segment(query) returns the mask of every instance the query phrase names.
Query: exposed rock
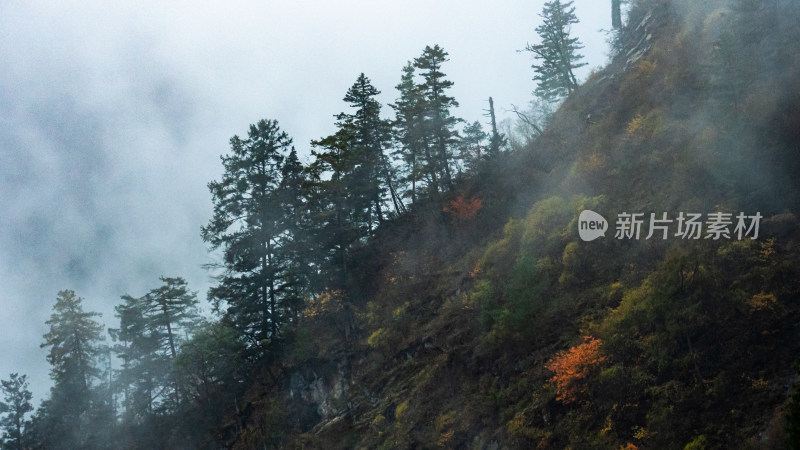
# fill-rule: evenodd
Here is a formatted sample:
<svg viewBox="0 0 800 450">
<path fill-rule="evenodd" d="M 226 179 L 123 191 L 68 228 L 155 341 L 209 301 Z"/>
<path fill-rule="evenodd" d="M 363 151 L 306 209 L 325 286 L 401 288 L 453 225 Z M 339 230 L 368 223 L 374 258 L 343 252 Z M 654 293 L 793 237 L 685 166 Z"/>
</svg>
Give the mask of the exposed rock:
<svg viewBox="0 0 800 450">
<path fill-rule="evenodd" d="M 289 395 L 292 400 L 299 401 L 315 406 L 317 412 L 324 422 L 340 415 L 347 410 L 349 389 L 348 374 L 345 369 L 347 364 L 340 362 L 337 366 L 336 370 L 325 373 L 321 370 L 297 370 L 290 375 L 290 382 Z"/>
</svg>

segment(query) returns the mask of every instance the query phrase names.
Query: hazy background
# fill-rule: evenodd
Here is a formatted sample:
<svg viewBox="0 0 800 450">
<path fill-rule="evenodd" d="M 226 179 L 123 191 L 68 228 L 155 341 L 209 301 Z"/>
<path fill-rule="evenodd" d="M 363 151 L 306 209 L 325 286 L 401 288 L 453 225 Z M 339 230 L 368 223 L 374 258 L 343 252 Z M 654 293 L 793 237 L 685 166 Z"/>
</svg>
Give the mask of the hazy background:
<svg viewBox="0 0 800 450">
<path fill-rule="evenodd" d="M 228 152 L 228 139 L 235 134 L 246 135 L 248 125 L 264 118 L 277 119 L 302 154 L 307 154 L 310 140 L 335 132 L 332 116 L 346 108 L 341 99 L 361 71 L 371 78 L 384 104 L 394 101 L 402 67 L 427 45 L 440 44 L 451 56 L 443 70 L 455 84 L 450 93 L 462 104 L 455 114 L 469 121 L 480 120 L 492 95 L 500 119 L 513 117 L 503 110 L 528 103 L 534 86 L 530 54 L 515 51 L 538 40 L 535 30 L 544 1 L 362 1 L 175 2 L 0 2 L 0 379 L 12 372 L 28 373 L 35 398 L 42 399 L 50 384 L 44 350 L 39 347 L 58 290 L 72 289 L 85 299 L 86 310 L 101 312 L 107 326 L 117 327 L 113 309 L 122 294 L 138 296 L 159 285 L 158 276 L 183 276 L 203 300 L 211 280 L 201 266 L 210 260 L 199 234 L 212 212 L 206 183 L 222 174 L 219 155 Z M 607 59 L 606 35 L 598 30 L 610 28 L 610 1 L 575 0 L 580 23 L 572 32 L 581 37 L 588 66 L 578 72 L 581 79 Z"/>
</svg>

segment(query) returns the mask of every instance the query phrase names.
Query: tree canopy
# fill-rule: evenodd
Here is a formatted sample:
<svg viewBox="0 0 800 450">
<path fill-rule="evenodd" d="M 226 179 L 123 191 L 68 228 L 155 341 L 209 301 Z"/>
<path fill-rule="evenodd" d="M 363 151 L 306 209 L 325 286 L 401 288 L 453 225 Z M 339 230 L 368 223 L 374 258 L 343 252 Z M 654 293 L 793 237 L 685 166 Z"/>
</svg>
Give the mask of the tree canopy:
<svg viewBox="0 0 800 450">
<path fill-rule="evenodd" d="M 583 47 L 577 37 L 572 37 L 570 33 L 572 24 L 578 23 L 573 1 L 554 0 L 545 3 L 541 14 L 542 24 L 537 27 L 536 31 L 541 40 L 539 44 L 532 45 L 528 44 L 525 49 L 533 54 L 537 61 L 532 66 L 536 74 L 533 79 L 538 82 L 534 93 L 548 101 L 557 101 L 570 94 L 579 86 L 573 71 L 587 64 L 579 61 L 584 57 L 576 52 Z"/>
</svg>

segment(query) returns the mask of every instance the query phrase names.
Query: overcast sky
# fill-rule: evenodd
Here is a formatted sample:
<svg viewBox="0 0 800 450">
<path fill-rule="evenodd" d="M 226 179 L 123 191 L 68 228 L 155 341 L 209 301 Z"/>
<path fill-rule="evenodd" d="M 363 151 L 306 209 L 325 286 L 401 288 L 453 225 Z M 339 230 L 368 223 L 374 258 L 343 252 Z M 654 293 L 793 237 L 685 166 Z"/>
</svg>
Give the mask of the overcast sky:
<svg viewBox="0 0 800 450">
<path fill-rule="evenodd" d="M 402 67 L 427 45 L 439 44 L 450 54 L 443 70 L 455 84 L 451 92 L 462 105 L 455 114 L 469 121 L 480 120 L 491 95 L 501 119 L 511 117 L 503 110 L 528 103 L 534 86 L 530 55 L 516 51 L 535 41 L 543 0 L 459 1 L 385 0 L 376 1 L 138 2 L 77 1 L 41 2 L 7 0 L 0 2 L 0 378 L 7 379 L 10 372 L 28 373 L 35 397 L 41 400 L 50 384 L 44 350 L 39 347 L 58 290 L 72 289 L 85 299 L 85 309 L 102 312 L 106 326 L 117 326 L 112 310 L 124 293 L 139 296 L 159 285 L 158 276 L 183 276 L 203 300 L 211 280 L 201 266 L 210 260 L 199 230 L 212 215 L 207 183 L 221 175 L 219 155 L 228 152 L 228 139 L 262 118 L 277 119 L 301 153 L 308 153 L 308 141 L 334 132 L 332 116 L 346 108 L 341 99 L 362 71 L 380 91 L 383 104 L 394 101 Z M 599 30 L 610 28 L 610 1 L 575 0 L 580 23 L 572 29 L 582 40 L 588 66 L 578 73 L 582 79 L 607 60 L 606 35 Z"/>
</svg>

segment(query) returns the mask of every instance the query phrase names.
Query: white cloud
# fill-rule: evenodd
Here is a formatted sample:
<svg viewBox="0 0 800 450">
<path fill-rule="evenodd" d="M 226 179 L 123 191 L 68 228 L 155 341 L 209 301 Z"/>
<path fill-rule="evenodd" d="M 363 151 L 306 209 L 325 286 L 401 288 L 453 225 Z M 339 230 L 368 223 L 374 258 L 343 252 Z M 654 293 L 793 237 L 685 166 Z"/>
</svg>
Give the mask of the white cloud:
<svg viewBox="0 0 800 450">
<path fill-rule="evenodd" d="M 450 53 L 451 60 L 443 69 L 455 83 L 452 93 L 461 104 L 458 114 L 470 121 L 480 119 L 491 95 L 499 108 L 526 103 L 533 88 L 530 56 L 515 52 L 537 39 L 534 31 L 543 2 L 512 0 L 494 2 L 401 0 L 346 1 L 193 2 L 2 2 L 0 11 L 0 145 L 0 349 L 0 379 L 10 372 L 29 373 L 37 399 L 46 394 L 48 368 L 39 344 L 58 289 L 73 289 L 113 327 L 113 308 L 122 294 L 140 295 L 158 284 L 158 275 L 184 276 L 203 297 L 209 281 L 200 266 L 208 260 L 198 230 L 212 214 L 206 183 L 220 175 L 219 154 L 227 152 L 229 136 L 246 132 L 248 125 L 262 118 L 275 118 L 294 139 L 299 151 L 307 151 L 309 140 L 333 132 L 333 115 L 345 108 L 340 99 L 362 70 L 382 92 L 381 100 L 392 102 L 403 64 L 420 54 L 425 45 L 438 43 Z M 609 26 L 609 4 L 583 0 L 575 2 L 584 24 L 576 28 L 587 47 L 584 52 L 592 67 L 605 62 L 605 37 L 596 31 Z"/>
</svg>

